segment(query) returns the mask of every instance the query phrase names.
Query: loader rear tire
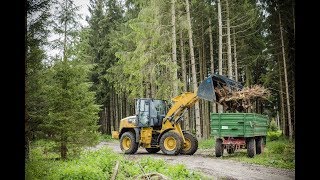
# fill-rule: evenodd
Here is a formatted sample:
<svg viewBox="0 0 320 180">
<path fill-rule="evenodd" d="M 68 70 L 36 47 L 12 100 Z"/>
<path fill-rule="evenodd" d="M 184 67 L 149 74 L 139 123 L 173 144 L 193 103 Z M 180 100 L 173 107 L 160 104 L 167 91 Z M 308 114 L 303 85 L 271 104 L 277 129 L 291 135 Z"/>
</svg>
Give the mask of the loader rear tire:
<svg viewBox="0 0 320 180">
<path fill-rule="evenodd" d="M 181 154 L 188 155 L 192 155 L 197 151 L 198 147 L 198 141 L 196 137 L 190 133 L 188 132 L 184 132 L 183 134 L 186 142 L 186 146 L 183 146 L 182 151 L 181 149 Z"/>
<path fill-rule="evenodd" d="M 156 153 L 160 151 L 160 148 L 146 148 L 146 151 L 151 154 Z"/>
<path fill-rule="evenodd" d="M 164 133 L 160 139 L 160 147 L 161 151 L 165 154 L 172 155 L 176 155 L 180 153 L 183 146 L 183 141 L 179 134 L 173 131 L 169 131 L 165 133 Z"/>
<path fill-rule="evenodd" d="M 224 141 L 222 139 L 218 138 L 217 140 L 216 138 L 215 149 L 215 153 L 216 157 L 220 157 L 224 155 L 223 154 L 224 148 L 222 142 Z"/>
<path fill-rule="evenodd" d="M 136 152 L 138 149 L 138 143 L 136 143 L 135 136 L 132 132 L 128 131 L 129 132 L 126 132 L 121 136 L 120 141 L 120 147 L 122 151 L 124 151 L 125 154 L 132 154 L 136 153 Z"/>
</svg>

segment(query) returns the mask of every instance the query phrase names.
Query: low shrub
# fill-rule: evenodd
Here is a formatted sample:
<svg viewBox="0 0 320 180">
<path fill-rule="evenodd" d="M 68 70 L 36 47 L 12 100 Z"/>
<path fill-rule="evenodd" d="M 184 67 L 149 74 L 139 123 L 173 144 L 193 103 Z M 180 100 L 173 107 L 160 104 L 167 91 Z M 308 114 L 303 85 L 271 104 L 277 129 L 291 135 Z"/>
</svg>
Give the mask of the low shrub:
<svg viewBox="0 0 320 180">
<path fill-rule="evenodd" d="M 279 140 L 280 136 L 281 138 L 282 132 L 280 131 L 268 131 L 267 133 L 267 137 L 269 141 L 272 141 Z"/>
<path fill-rule="evenodd" d="M 56 158 L 49 158 L 42 153 L 43 147 L 36 146 L 32 146 L 30 153 L 30 159 L 26 163 L 26 173 L 25 175 L 26 179 L 71 179 L 75 180 L 90 179 L 109 179 L 111 178 L 116 161 L 119 161 L 119 168 L 117 176 L 117 179 L 134 179 L 141 174 L 157 172 L 162 174 L 172 179 L 203 179 L 203 177 L 198 173 L 188 170 L 185 166 L 180 164 L 176 165 L 171 165 L 162 160 L 146 157 L 133 161 L 126 159 L 126 154 L 125 156 L 115 153 L 110 149 L 106 147 L 95 151 L 82 150 L 79 156 L 74 156 L 67 160 L 63 161 Z M 55 154 L 55 157 L 59 157 L 59 154 Z"/>
</svg>

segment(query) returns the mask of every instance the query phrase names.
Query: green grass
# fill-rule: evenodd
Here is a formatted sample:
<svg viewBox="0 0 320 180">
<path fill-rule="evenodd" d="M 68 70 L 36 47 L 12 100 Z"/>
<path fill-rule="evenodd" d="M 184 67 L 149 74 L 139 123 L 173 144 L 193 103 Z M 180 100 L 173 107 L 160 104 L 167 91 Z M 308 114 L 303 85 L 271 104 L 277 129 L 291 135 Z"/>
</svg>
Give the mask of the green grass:
<svg viewBox="0 0 320 180">
<path fill-rule="evenodd" d="M 208 138 L 210 139 L 203 139 L 199 140 L 199 144 L 198 145 L 199 149 L 214 149 L 215 143 L 215 139 L 212 137 Z"/>
<path fill-rule="evenodd" d="M 275 141 L 267 141 L 266 147 L 265 147 L 263 152 L 260 154 L 253 157 L 255 158 L 248 158 L 246 149 L 244 150 L 237 151 L 233 154 L 226 156 L 223 157 L 223 159 L 231 159 L 239 161 L 257 164 L 272 167 L 290 169 L 294 169 L 295 167 L 295 148 L 294 143 L 288 141 L 280 138 L 279 140 Z"/>
<path fill-rule="evenodd" d="M 277 138 L 273 137 L 276 135 L 272 135 L 271 137 L 267 136 L 267 143 L 262 154 L 257 155 L 250 159 L 247 155 L 247 149 L 236 150 L 234 154 L 228 155 L 225 149 L 223 159 L 230 159 L 238 161 L 251 163 L 258 164 L 271 167 L 291 169 L 295 169 L 295 147 L 294 143 L 289 141 L 281 136 L 279 138 L 279 132 L 277 132 Z M 212 137 L 208 139 L 199 140 L 199 149 L 210 149 L 214 150 L 215 143 L 215 139 Z"/>
<path fill-rule="evenodd" d="M 175 165 L 171 165 L 162 160 L 152 158 L 148 157 L 144 157 L 139 160 L 134 161 L 126 159 L 126 156 L 115 153 L 110 149 L 106 147 L 95 151 L 90 151 L 82 150 L 79 156 L 74 156 L 66 161 L 58 160 L 59 154 L 52 152 L 45 153 L 45 147 L 52 145 L 43 141 L 32 143 L 30 151 L 30 159 L 26 163 L 26 171 L 25 175 L 26 179 L 71 179 L 75 180 L 80 179 L 110 179 L 112 175 L 113 169 L 117 161 L 120 161 L 117 179 L 137 179 L 137 177 L 144 173 L 158 172 L 172 179 L 202 179 L 206 178 L 197 172 L 189 170 L 182 164 Z"/>
<path fill-rule="evenodd" d="M 117 139 L 113 139 L 111 135 L 107 134 L 101 134 L 99 138 L 99 140 L 100 142 L 105 141 L 109 142 L 112 141 L 119 141 Z"/>
</svg>

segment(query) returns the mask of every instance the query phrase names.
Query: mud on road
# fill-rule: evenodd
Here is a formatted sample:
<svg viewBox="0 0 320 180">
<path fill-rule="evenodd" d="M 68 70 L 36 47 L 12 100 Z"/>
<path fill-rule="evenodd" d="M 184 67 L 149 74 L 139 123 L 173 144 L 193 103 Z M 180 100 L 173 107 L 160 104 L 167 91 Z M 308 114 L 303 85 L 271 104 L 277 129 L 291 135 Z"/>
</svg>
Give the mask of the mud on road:
<svg viewBox="0 0 320 180">
<path fill-rule="evenodd" d="M 167 162 L 173 164 L 184 164 L 187 168 L 191 170 L 200 172 L 212 179 L 226 179 L 249 180 L 290 180 L 295 179 L 295 170 L 281 169 L 277 168 L 267 167 L 260 165 L 246 163 L 214 157 L 214 149 L 204 150 L 200 149 L 193 155 L 179 155 L 175 156 L 165 155 L 160 151 L 155 154 L 148 154 L 145 149 L 140 147 L 136 154 L 130 155 L 125 155 L 127 159 L 135 160 L 144 157 L 151 157 L 165 160 Z M 101 147 L 106 146 L 112 149 L 116 152 L 122 154 L 119 144 L 119 142 L 103 142 L 98 145 L 93 149 L 97 149 Z"/>
</svg>

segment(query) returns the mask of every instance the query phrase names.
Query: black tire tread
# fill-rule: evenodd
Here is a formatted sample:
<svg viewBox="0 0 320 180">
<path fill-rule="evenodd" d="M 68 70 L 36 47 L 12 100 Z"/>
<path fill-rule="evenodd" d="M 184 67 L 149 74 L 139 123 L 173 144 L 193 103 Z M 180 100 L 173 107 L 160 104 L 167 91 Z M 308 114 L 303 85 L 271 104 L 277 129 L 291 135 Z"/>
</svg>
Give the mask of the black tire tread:
<svg viewBox="0 0 320 180">
<path fill-rule="evenodd" d="M 263 138 L 262 137 L 258 137 L 255 139 L 256 143 L 256 154 L 261 154 L 263 150 Z"/>
<path fill-rule="evenodd" d="M 224 150 L 222 142 L 223 142 L 222 139 L 218 138 L 216 140 L 215 149 L 215 153 L 216 157 L 220 157 L 223 156 L 223 152 Z"/>
<path fill-rule="evenodd" d="M 254 157 L 256 153 L 256 151 L 255 138 L 251 138 L 248 140 L 247 149 L 247 153 L 250 158 Z"/>
<path fill-rule="evenodd" d="M 126 132 L 121 135 L 120 142 L 120 147 L 122 151 L 124 151 L 125 154 L 133 154 L 137 152 L 139 145 L 138 147 L 138 143 L 136 143 L 135 134 L 129 131 Z M 124 138 L 125 137 L 129 137 L 131 140 L 131 148 L 127 150 L 124 150 L 122 146 L 122 141 Z"/>
<path fill-rule="evenodd" d="M 183 146 L 182 143 L 183 141 L 179 134 L 171 130 L 172 131 L 165 132 L 160 139 L 160 148 L 163 153 L 169 155 L 176 155 L 180 153 Z M 171 151 L 170 151 L 166 149 L 165 150 L 164 141 L 167 137 L 171 137 L 170 136 L 175 138 L 177 142 L 177 145 L 175 149 Z"/>
<path fill-rule="evenodd" d="M 188 155 L 193 155 L 198 149 L 198 141 L 196 137 L 192 134 L 188 132 L 183 132 L 184 138 L 186 138 L 190 139 L 191 143 L 191 148 L 189 150 L 185 151 L 183 149 L 182 147 L 181 154 Z"/>
</svg>

